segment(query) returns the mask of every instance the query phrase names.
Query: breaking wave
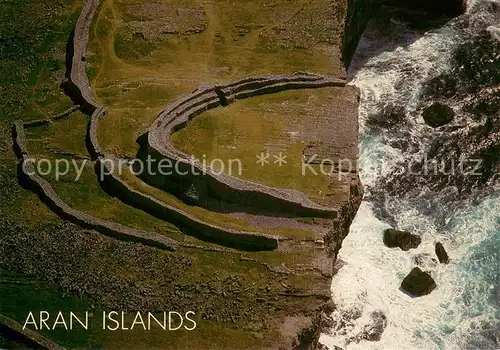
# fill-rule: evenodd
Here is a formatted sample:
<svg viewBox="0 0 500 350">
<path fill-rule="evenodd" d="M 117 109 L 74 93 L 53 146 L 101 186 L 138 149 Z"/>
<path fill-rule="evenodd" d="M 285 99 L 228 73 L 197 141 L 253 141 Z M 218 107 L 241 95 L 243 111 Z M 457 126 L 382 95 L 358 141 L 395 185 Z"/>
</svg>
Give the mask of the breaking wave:
<svg viewBox="0 0 500 350">
<path fill-rule="evenodd" d="M 360 117 L 361 134 L 360 147 L 361 179 L 365 187 L 365 198 L 339 253 L 339 269 L 332 282 L 332 294 L 336 309 L 332 315 L 333 325 L 329 333 L 321 335 L 320 342 L 330 349 L 500 349 L 500 190 L 498 172 L 500 147 L 499 118 L 500 84 L 500 2 L 475 0 L 468 3 L 468 12 L 439 28 L 422 33 L 393 19 L 371 21 L 361 40 L 349 71 L 350 82 L 361 90 Z M 409 176 L 401 171 L 401 165 L 416 162 L 421 165 L 423 156 L 446 160 L 458 155 L 482 159 L 481 176 L 445 173 L 427 178 L 420 173 Z M 399 290 L 402 279 L 417 265 L 430 273 L 438 287 L 428 296 L 412 298 Z M 421 236 L 422 244 L 416 249 L 405 251 L 385 247 L 382 238 L 383 230 L 390 227 L 410 231 Z M 452 124 L 436 129 L 429 128 L 422 119 L 422 109 L 436 101 L 445 103 L 457 113 Z M 435 257 L 434 246 L 437 241 L 443 243 L 450 257 L 450 264 L 440 264 Z M 468 66 L 480 73 L 469 72 Z"/>
</svg>

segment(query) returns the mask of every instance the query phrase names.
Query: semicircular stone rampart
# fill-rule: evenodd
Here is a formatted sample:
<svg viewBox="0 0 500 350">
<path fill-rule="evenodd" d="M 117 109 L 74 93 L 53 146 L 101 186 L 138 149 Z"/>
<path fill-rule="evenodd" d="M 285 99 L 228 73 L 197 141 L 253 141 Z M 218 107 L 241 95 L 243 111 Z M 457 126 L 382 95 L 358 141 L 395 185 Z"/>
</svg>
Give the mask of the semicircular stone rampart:
<svg viewBox="0 0 500 350">
<path fill-rule="evenodd" d="M 278 237 L 257 232 L 242 231 L 218 226 L 202 220 L 186 212 L 139 191 L 134 189 L 118 176 L 114 174 L 115 159 L 105 153 L 100 145 L 97 135 L 100 120 L 105 117 L 107 112 L 106 108 L 100 107 L 92 114 L 87 137 L 91 152 L 97 160 L 96 169 L 102 185 L 111 193 L 122 201 L 161 219 L 171 222 L 191 234 L 201 239 L 215 243 L 223 246 L 252 251 L 257 250 L 273 250 L 278 248 Z"/>
<path fill-rule="evenodd" d="M 321 88 L 326 87 L 345 86 L 346 80 L 305 72 L 300 72 L 295 74 L 269 75 L 247 78 L 229 84 L 209 86 L 197 90 L 191 94 L 170 105 L 160 113 L 157 119 L 147 130 L 147 153 L 153 160 L 166 159 L 175 164 L 179 174 L 172 174 L 173 177 L 182 177 L 181 182 L 187 187 L 183 190 L 192 190 L 193 186 L 199 187 L 194 191 L 206 193 L 226 201 L 254 207 L 264 205 L 271 210 L 302 216 L 337 217 L 337 209 L 316 204 L 299 191 L 295 190 L 275 188 L 244 180 L 225 174 L 217 173 L 205 166 L 191 155 L 187 155 L 174 147 L 171 142 L 171 135 L 184 127 L 196 116 L 210 109 L 227 105 L 237 100 L 260 95 L 295 89 Z M 151 183 L 162 187 L 162 183 L 170 181 L 171 177 L 164 176 L 163 178 L 146 174 Z"/>
</svg>

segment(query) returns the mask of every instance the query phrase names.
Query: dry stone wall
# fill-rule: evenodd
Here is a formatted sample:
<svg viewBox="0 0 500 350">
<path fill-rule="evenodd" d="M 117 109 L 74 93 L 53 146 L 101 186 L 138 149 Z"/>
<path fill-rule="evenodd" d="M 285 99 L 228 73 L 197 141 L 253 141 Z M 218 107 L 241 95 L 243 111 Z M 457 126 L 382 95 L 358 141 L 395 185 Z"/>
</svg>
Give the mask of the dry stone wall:
<svg viewBox="0 0 500 350">
<path fill-rule="evenodd" d="M 334 226 L 325 238 L 324 243 L 313 247 L 319 253 L 314 256 L 315 262 L 305 261 L 302 273 L 295 276 L 309 285 L 306 289 L 317 290 L 322 300 L 329 299 L 329 274 L 322 274 L 323 278 L 319 284 L 311 276 L 321 271 L 309 265 L 321 264 L 329 270 L 359 205 L 361 193 L 352 196 L 349 206 L 344 206 L 339 210 L 321 207 L 310 201 L 300 192 L 277 189 L 223 175 L 218 177 L 209 171 L 208 175 L 195 177 L 186 181 L 195 187 L 194 192 L 206 192 L 227 201 L 258 207 L 263 203 L 278 216 L 282 212 L 306 216 L 322 216 L 334 218 Z M 247 78 L 230 84 L 209 87 L 201 89 L 165 109 L 147 133 L 148 144 L 151 152 L 160 158 L 169 158 L 181 161 L 190 169 L 193 165 L 185 160 L 189 157 L 170 145 L 170 135 L 187 124 L 195 116 L 209 109 L 230 104 L 235 100 L 292 89 L 315 88 L 345 85 L 345 81 L 308 73 L 298 73 L 293 75 L 279 75 Z M 104 186 L 124 202 L 175 223 L 183 229 L 193 231 L 205 239 L 242 250 L 262 250 L 303 251 L 309 249 L 308 243 L 250 232 L 242 232 L 214 226 L 135 190 L 108 170 L 103 176 Z M 41 199 L 58 215 L 76 224 L 114 237 L 168 250 L 174 250 L 178 247 L 235 252 L 234 250 L 216 247 L 201 247 L 178 242 L 158 234 L 129 228 L 116 223 L 105 221 L 73 209 L 60 198 L 49 183 L 34 173 L 27 150 L 23 122 L 15 122 L 13 134 L 16 152 L 21 160 L 19 168 L 21 181 L 39 194 Z M 69 70 L 69 87 L 74 99 L 82 106 L 82 110 L 92 116 L 87 135 L 88 145 L 99 169 L 106 169 L 107 156 L 99 144 L 97 136 L 99 122 L 106 114 L 106 110 L 94 102 L 85 70 L 86 54 L 91 23 L 99 5 L 99 0 L 85 0 L 85 5 L 78 20 L 72 40 L 71 66 Z M 302 311 L 293 302 L 287 313 L 291 315 L 298 315 L 312 321 L 307 326 L 297 325 L 297 331 L 286 329 L 288 333 L 297 333 L 303 348 L 313 347 L 321 330 L 326 325 L 316 315 L 327 310 L 312 300 Z M 279 294 L 284 298 L 296 297 L 304 300 L 318 293 Z M 270 270 L 274 269 L 286 273 L 295 274 L 283 264 L 279 266 L 267 266 Z M 359 188 L 359 180 L 353 176 L 352 188 Z M 282 327 L 271 324 L 278 335 Z M 286 340 L 286 348 L 292 348 L 292 341 Z M 295 334 L 284 337 L 295 340 Z M 299 343 L 293 342 L 295 348 Z"/>
<path fill-rule="evenodd" d="M 91 120 L 88 127 L 87 137 L 86 142 L 87 140 L 87 145 L 92 157 L 96 159 L 100 157 L 104 157 L 104 152 L 100 145 L 98 141 L 98 137 L 97 133 L 100 119 L 102 119 L 107 113 L 107 109 L 104 107 L 98 107 L 91 116 Z"/>
<path fill-rule="evenodd" d="M 256 251 L 273 250 L 278 248 L 278 241 L 277 237 L 255 232 L 247 232 L 216 226 L 199 219 L 179 209 L 162 202 L 155 198 L 137 191 L 114 174 L 108 167 L 109 162 L 104 158 L 99 158 L 98 169 L 106 169 L 100 175 L 107 190 L 124 202 L 136 208 L 142 209 L 152 215 L 165 220 L 174 224 L 190 235 L 224 246 L 234 248 L 245 251 Z"/>
<path fill-rule="evenodd" d="M 122 201 L 134 207 L 145 211 L 159 218 L 171 222 L 190 234 L 198 237 L 221 245 L 249 251 L 270 250 L 275 250 L 278 246 L 278 240 L 276 237 L 255 232 L 247 232 L 220 227 L 203 221 L 179 209 L 162 202 L 154 197 L 144 194 L 134 189 L 119 177 L 115 175 L 111 165 L 116 163 L 116 159 L 105 155 L 99 143 L 97 136 L 97 131 L 99 127 L 99 122 L 106 114 L 105 108 L 99 108 L 93 114 L 90 122 L 88 139 L 90 142 L 90 149 L 97 156 L 96 171 L 104 186 L 108 192 L 114 195 Z"/>
<path fill-rule="evenodd" d="M 175 148 L 170 141 L 170 136 L 176 131 L 183 128 L 196 116 L 210 109 L 229 104 L 239 99 L 294 89 L 316 88 L 340 86 L 345 86 L 345 80 L 304 72 L 294 74 L 280 75 L 271 75 L 248 78 L 225 85 L 210 86 L 199 90 L 190 95 L 167 107 L 148 130 L 148 154 L 157 160 L 166 159 L 177 165 L 182 177 L 181 181 L 189 188 L 195 183 L 203 188 L 197 189 L 220 199 L 248 206 L 259 206 L 263 203 L 273 211 L 293 213 L 298 216 L 315 216 L 336 218 L 337 212 L 336 208 L 323 207 L 313 202 L 302 193 L 296 190 L 278 189 L 244 180 L 224 174 L 215 173 L 211 169 L 204 167 L 201 162 Z M 172 181 L 167 178 L 161 179 L 155 178 L 150 181 L 162 187 L 162 181 Z"/>
<path fill-rule="evenodd" d="M 86 0 L 83 8 L 78 19 L 73 33 L 71 57 L 71 65 L 69 68 L 69 92 L 73 99 L 82 105 L 82 109 L 91 113 L 100 106 L 94 101 L 86 71 L 86 64 L 87 48 L 89 40 L 89 34 L 94 16 L 99 6 L 99 0 Z"/>
<path fill-rule="evenodd" d="M 130 228 L 116 223 L 103 220 L 96 218 L 72 208 L 59 197 L 48 182 L 36 174 L 36 170 L 34 164 L 27 151 L 23 122 L 16 122 L 14 125 L 14 140 L 15 146 L 21 159 L 19 166 L 19 174 L 22 182 L 39 195 L 43 202 L 62 218 L 70 221 L 82 227 L 95 230 L 113 237 L 123 240 L 132 241 L 159 248 L 169 250 L 174 250 L 178 243 L 170 238 L 154 233 L 144 231 Z"/>
</svg>

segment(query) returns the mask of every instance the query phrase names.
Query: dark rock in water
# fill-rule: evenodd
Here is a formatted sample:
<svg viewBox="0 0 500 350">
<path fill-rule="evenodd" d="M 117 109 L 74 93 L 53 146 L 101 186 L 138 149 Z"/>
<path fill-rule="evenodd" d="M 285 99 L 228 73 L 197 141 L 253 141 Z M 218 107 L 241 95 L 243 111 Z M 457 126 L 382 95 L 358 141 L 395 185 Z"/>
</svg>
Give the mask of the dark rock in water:
<svg viewBox="0 0 500 350">
<path fill-rule="evenodd" d="M 460 100 L 465 98 L 468 104 L 472 104 L 473 110 L 477 104 L 475 100 L 479 99 L 481 104 L 478 108 L 478 111 L 489 115 L 497 110 L 497 106 L 494 102 L 498 97 L 498 85 L 500 82 L 500 64 L 498 64 L 500 51 L 500 46 L 497 39 L 493 37 L 487 30 L 483 30 L 476 36 L 460 45 L 453 53 L 451 63 L 450 61 L 451 70 L 429 80 L 423 87 L 423 95 L 427 98 L 448 98 L 453 97 Z M 493 102 L 490 106 L 489 102 Z"/>
<path fill-rule="evenodd" d="M 406 231 L 401 231 L 393 229 L 387 229 L 384 231 L 384 235 L 383 239 L 384 243 L 387 247 L 394 248 L 398 247 L 406 252 L 410 249 L 417 248 L 421 242 L 421 238 Z"/>
<path fill-rule="evenodd" d="M 448 264 L 449 260 L 448 254 L 447 253 L 442 243 L 438 242 L 437 242 L 435 246 L 435 252 L 438 258 L 440 263 Z"/>
<path fill-rule="evenodd" d="M 444 104 L 439 102 L 435 102 L 424 110 L 422 115 L 426 124 L 432 127 L 439 127 L 447 124 L 453 120 L 455 113 L 452 108 Z"/>
<path fill-rule="evenodd" d="M 420 268 L 416 267 L 406 276 L 401 285 L 401 289 L 412 296 L 415 297 L 421 296 L 429 294 L 436 288 L 436 284 L 432 277 L 431 277 L 429 273 L 422 271 Z"/>
<path fill-rule="evenodd" d="M 400 167 L 381 180 L 377 187 L 383 192 L 408 198 L 422 195 L 431 197 L 450 188 L 457 188 L 452 200 L 464 198 L 473 193 L 487 192 L 489 188 L 497 185 L 500 168 L 500 43 L 489 30 L 482 30 L 459 45 L 453 52 L 450 62 L 450 70 L 432 79 L 423 86 L 422 109 L 437 101 L 452 106 L 457 112 L 457 122 L 437 130 L 443 131 L 437 138 L 435 134 L 428 138 L 434 140 L 426 151 L 427 159 L 417 160 L 410 159 L 403 161 Z M 499 16 L 500 5 L 490 5 L 495 7 L 491 14 L 491 18 Z M 434 191 L 423 194 L 421 188 L 429 188 Z M 411 169 L 412 171 L 398 171 L 402 168 Z"/>
<path fill-rule="evenodd" d="M 443 74 L 430 80 L 424 87 L 424 95 L 430 96 L 434 96 L 450 98 L 454 96 L 457 92 L 457 83 L 454 77 L 451 76 L 451 74 Z"/>
<path fill-rule="evenodd" d="M 371 126 L 381 127 L 384 128 L 388 128 L 399 125 L 404 122 L 405 116 L 405 112 L 403 107 L 398 105 L 390 104 L 383 107 L 381 111 L 375 114 L 370 115 L 367 120 L 367 124 Z"/>
</svg>

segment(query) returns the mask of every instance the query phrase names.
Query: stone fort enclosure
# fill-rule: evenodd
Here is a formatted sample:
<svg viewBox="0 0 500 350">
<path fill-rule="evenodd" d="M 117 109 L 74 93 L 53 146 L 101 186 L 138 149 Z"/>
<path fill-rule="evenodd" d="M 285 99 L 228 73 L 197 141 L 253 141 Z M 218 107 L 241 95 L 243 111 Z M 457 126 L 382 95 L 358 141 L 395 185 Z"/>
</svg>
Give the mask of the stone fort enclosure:
<svg viewBox="0 0 500 350">
<path fill-rule="evenodd" d="M 205 274 L 200 265 L 190 265 L 173 281 L 193 287 L 186 305 L 195 309 L 201 326 L 214 336 L 191 334 L 169 339 L 156 332 L 137 346 L 153 345 L 180 349 L 187 344 L 202 348 L 223 348 L 245 343 L 251 348 L 285 348 L 314 346 L 331 310 L 330 287 L 335 259 L 360 203 L 362 190 L 356 169 L 341 169 L 342 159 L 357 165 L 357 89 L 346 85 L 346 75 L 341 56 L 348 4 L 335 1 L 275 1 L 265 5 L 258 1 L 235 2 L 169 1 L 150 3 L 132 0 L 85 0 L 69 43 L 65 89 L 75 106 L 49 119 L 14 123 L 13 138 L 19 162 L 19 182 L 33 191 L 57 216 L 90 231 L 158 250 L 177 259 L 207 259 L 211 274 Z M 53 174 L 39 175 L 29 160 L 55 156 L 49 146 L 36 144 L 36 137 L 57 128 L 62 140 L 49 141 L 67 145 L 64 155 L 85 163 L 83 179 L 57 181 Z M 187 175 L 120 174 L 109 166 L 123 160 L 149 158 L 175 161 Z M 200 163 L 200 155 L 206 153 L 209 158 L 242 157 L 246 172 L 241 176 L 216 172 Z M 295 172 L 308 158 L 331 159 L 333 174 L 306 175 Z M 289 164 L 282 168 L 271 166 L 258 168 L 254 156 L 260 152 L 286 153 Z M 230 275 L 237 279 L 240 288 L 227 287 L 222 293 L 209 286 Z"/>
</svg>

